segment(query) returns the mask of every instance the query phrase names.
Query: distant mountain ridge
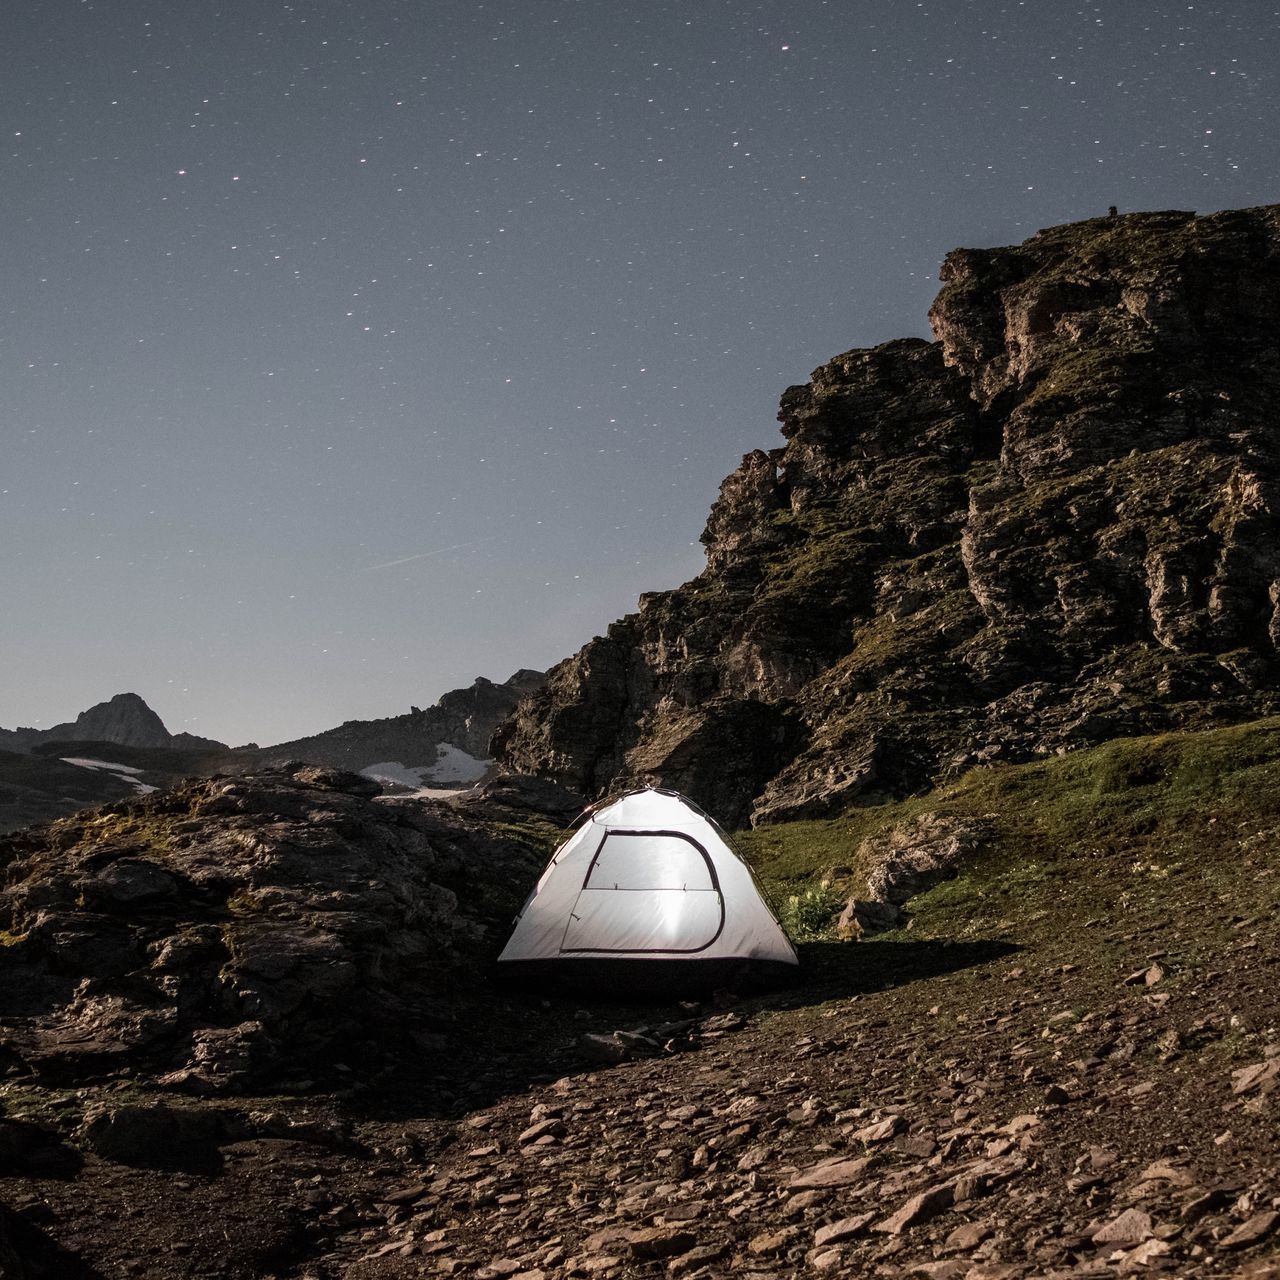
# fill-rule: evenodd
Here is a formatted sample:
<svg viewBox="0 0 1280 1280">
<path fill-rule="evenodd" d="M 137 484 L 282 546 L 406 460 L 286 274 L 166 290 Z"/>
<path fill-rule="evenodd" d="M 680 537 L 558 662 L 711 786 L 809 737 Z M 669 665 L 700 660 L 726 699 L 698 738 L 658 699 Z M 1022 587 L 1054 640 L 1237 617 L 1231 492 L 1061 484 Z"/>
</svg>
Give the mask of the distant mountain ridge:
<svg viewBox="0 0 1280 1280">
<path fill-rule="evenodd" d="M 397 765 L 410 777 L 417 771 L 420 782 L 474 781 L 489 763 L 489 742 L 496 728 L 512 714 L 520 699 L 541 689 L 546 673 L 522 668 L 501 684 L 479 676 L 470 686 L 445 693 L 436 704 L 424 710 L 415 707 L 407 714 L 369 721 L 353 720 L 322 733 L 257 750 L 255 759 L 262 764 L 279 765 L 295 759 L 366 773 L 386 781 L 411 782 L 393 769 L 377 772 L 372 765 Z M 473 777 L 430 777 L 438 767 L 465 765 L 458 753 L 482 767 Z M 453 754 L 441 749 L 445 747 L 455 748 Z"/>
<path fill-rule="evenodd" d="M 22 727 L 12 730 L 0 729 L 0 749 L 28 753 L 45 743 L 67 741 L 82 742 L 105 742 L 134 747 L 197 749 L 228 749 L 226 744 L 186 733 L 172 734 L 140 695 L 129 692 L 119 694 L 80 713 L 74 722 L 67 722 L 45 729 Z"/>
<path fill-rule="evenodd" d="M 304 761 L 364 773 L 385 787 L 454 789 L 477 781 L 491 769 L 487 744 L 498 725 L 511 715 L 520 698 L 540 689 L 544 674 L 523 668 L 501 684 L 479 676 L 470 686 L 445 693 L 435 705 L 397 716 L 368 721 L 354 720 L 319 734 L 263 748 L 252 745 L 237 748 L 186 733 L 172 734 L 138 693 L 122 693 L 81 713 L 75 720 L 46 729 L 0 729 L 0 833 L 64 816 L 87 806 L 128 799 L 147 791 L 167 788 L 183 778 L 242 772 L 269 764 Z"/>
</svg>

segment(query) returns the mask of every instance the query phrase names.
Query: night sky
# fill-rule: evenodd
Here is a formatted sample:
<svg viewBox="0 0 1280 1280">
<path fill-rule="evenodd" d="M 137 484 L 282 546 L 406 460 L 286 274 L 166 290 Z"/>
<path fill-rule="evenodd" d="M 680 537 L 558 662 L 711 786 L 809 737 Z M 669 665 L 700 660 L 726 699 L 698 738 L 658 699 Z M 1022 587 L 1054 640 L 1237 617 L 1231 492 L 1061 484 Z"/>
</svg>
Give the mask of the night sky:
<svg viewBox="0 0 1280 1280">
<path fill-rule="evenodd" d="M 0 310 L 0 522 L 7 550 L 0 564 L 0 725 L 51 725 L 121 690 L 140 692 L 173 729 L 262 744 L 431 703 L 445 689 L 564 658 L 649 590 L 672 586 L 701 568 L 698 535 L 720 481 L 749 449 L 776 445 L 779 394 L 839 351 L 927 331 L 938 263 L 950 247 L 1015 243 L 1042 227 L 1120 209 L 1218 209 L 1280 200 L 1280 5 L 1018 0 L 492 0 L 229 1 L 9 0 L 0 102 L 4 303 Z"/>
</svg>

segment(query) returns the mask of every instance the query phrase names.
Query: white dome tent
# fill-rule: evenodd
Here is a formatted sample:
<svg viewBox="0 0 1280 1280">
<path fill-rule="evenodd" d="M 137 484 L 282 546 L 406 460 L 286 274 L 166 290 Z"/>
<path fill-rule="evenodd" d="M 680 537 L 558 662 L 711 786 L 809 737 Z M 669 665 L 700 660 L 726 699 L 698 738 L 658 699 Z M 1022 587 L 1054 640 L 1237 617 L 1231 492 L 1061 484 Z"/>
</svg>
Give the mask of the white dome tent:
<svg viewBox="0 0 1280 1280">
<path fill-rule="evenodd" d="M 692 803 L 674 792 L 650 788 L 631 792 L 591 812 L 555 853 L 518 916 L 513 933 L 498 959 L 501 974 L 573 980 L 577 984 L 616 983 L 619 990 L 716 985 L 747 979 L 776 978 L 795 973 L 797 954 L 762 895 L 749 867 L 733 852 L 717 825 Z"/>
</svg>

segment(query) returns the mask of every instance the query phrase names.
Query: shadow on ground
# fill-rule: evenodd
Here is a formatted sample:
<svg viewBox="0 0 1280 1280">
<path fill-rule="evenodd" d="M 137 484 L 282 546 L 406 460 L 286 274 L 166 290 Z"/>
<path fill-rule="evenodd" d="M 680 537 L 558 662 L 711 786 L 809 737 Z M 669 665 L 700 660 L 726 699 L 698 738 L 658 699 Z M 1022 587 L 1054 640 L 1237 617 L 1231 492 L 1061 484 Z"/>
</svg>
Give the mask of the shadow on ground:
<svg viewBox="0 0 1280 1280">
<path fill-rule="evenodd" d="M 569 1075 L 609 1066 L 584 1046 L 584 1036 L 689 1022 L 731 1010 L 748 1016 L 766 1010 L 806 1008 L 836 999 L 885 991 L 998 960 L 1020 950 L 1008 941 L 879 940 L 860 944 L 814 942 L 800 946 L 801 966 L 795 982 L 772 991 L 691 993 L 690 998 L 640 1001 L 624 991 L 567 994 L 550 984 L 543 991 L 494 988 L 483 1018 L 440 1038 L 439 1052 L 424 1056 L 422 1068 L 396 1071 L 350 1105 L 366 1118 L 455 1117 L 486 1107 L 504 1096 Z"/>
<path fill-rule="evenodd" d="M 0 1122 L 0 1170 L 21 1176 L 72 1179 L 77 1176 L 83 1164 L 83 1155 L 49 1127 L 21 1120 L 3 1118 Z M 0 1269 L 0 1280 L 7 1280 L 5 1273 Z"/>
<path fill-rule="evenodd" d="M 818 1003 L 840 997 L 875 993 L 992 962 L 1020 951 L 1020 946 L 1000 939 L 967 941 L 882 939 L 860 944 L 821 942 L 805 943 L 799 947 L 803 976 L 798 989 L 804 997 L 787 1005 Z"/>
<path fill-rule="evenodd" d="M 59 1246 L 37 1226 L 21 1214 L 0 1206 L 0 1276 L 17 1280 L 105 1280 L 103 1273 Z"/>
</svg>

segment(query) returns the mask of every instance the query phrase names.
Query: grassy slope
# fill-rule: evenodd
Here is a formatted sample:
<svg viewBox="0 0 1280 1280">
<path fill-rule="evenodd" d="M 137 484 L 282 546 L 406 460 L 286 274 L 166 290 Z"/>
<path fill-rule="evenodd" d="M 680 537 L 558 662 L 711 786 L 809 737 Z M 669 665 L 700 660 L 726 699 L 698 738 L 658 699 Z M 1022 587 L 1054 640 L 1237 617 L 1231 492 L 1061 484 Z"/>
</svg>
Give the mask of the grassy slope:
<svg viewBox="0 0 1280 1280">
<path fill-rule="evenodd" d="M 855 965 L 869 989 L 897 987 L 879 999 L 895 1026 L 1002 1027 L 1010 1040 L 1036 1032 L 1035 1006 L 1051 1002 L 1060 1020 L 1049 1042 L 1058 1060 L 1076 1032 L 1086 1034 L 1123 1008 L 1140 1008 L 1157 1023 L 1146 1038 L 1145 1065 L 1154 1070 L 1164 1048 L 1175 1045 L 1179 1072 L 1213 1082 L 1214 1095 L 1229 1069 L 1257 1060 L 1280 1026 L 1280 992 L 1273 975 L 1280 962 L 1271 922 L 1280 908 L 1280 717 L 1227 728 L 1125 739 L 1049 761 L 973 771 L 954 783 L 899 803 L 860 809 L 833 820 L 770 827 L 736 837 L 777 902 L 814 887 L 834 865 L 854 869 L 853 884 L 861 891 L 865 872 L 856 855 L 861 839 L 922 812 L 983 816 L 995 825 L 996 840 L 957 875 L 911 901 L 909 926 L 857 944 L 833 944 L 831 927 L 801 951 L 819 989 L 837 972 Z M 1010 946 L 1007 959 L 942 975 L 913 971 L 913 956 L 921 947 L 968 948 L 1003 944 Z M 1134 977 L 1156 960 L 1164 968 L 1152 1011 L 1137 1000 L 1147 987 Z M 1273 1162 L 1270 1146 L 1256 1156 Z M 999 972 L 1007 985 L 990 983 Z"/>
<path fill-rule="evenodd" d="M 834 866 L 864 873 L 857 856 L 862 840 L 921 813 L 984 817 L 994 823 L 998 836 L 990 849 L 956 879 L 913 903 L 917 926 L 974 928 L 980 919 L 989 921 L 1000 901 L 1037 884 L 1060 883 L 1064 909 L 1115 890 L 1133 900 L 1143 897 L 1143 886 L 1174 879 L 1212 893 L 1213 885 L 1233 883 L 1252 862 L 1251 853 L 1269 850 L 1280 827 L 1280 716 L 1222 729 L 1115 740 L 1100 747 L 1041 762 L 974 770 L 954 782 L 900 802 L 854 809 L 837 819 L 772 826 L 738 834 L 736 841 L 778 899 L 811 886 Z M 968 926 L 956 916 L 962 906 L 973 916 Z M 1122 910 L 1126 902 L 1107 899 Z"/>
</svg>

